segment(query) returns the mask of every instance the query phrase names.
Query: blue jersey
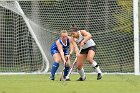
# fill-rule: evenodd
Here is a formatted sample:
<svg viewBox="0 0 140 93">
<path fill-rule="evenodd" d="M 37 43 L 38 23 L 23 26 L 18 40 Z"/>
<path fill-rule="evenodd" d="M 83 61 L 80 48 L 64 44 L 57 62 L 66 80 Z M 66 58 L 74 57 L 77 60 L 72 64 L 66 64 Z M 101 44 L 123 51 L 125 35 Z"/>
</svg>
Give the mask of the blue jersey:
<svg viewBox="0 0 140 93">
<path fill-rule="evenodd" d="M 67 38 L 66 44 L 63 43 L 61 38 L 58 39 L 58 40 L 62 46 L 64 54 L 64 55 L 68 55 L 68 51 L 70 43 L 69 39 Z M 58 46 L 57 48 L 56 42 L 54 42 L 51 47 L 50 51 L 53 56 L 55 53 L 59 53 Z"/>
</svg>

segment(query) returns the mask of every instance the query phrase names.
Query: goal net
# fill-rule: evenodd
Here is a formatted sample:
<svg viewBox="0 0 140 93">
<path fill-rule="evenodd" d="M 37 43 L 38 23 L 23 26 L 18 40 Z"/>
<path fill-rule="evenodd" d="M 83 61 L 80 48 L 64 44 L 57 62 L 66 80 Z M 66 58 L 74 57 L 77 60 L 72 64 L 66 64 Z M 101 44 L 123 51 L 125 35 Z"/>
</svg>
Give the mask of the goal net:
<svg viewBox="0 0 140 93">
<path fill-rule="evenodd" d="M 49 51 L 50 51 L 51 44 L 57 40 L 61 29 L 66 29 L 69 33 L 71 24 L 74 23 L 77 25 L 78 29 L 84 29 L 88 31 L 93 35 L 93 39 L 97 45 L 97 51 L 94 59 L 100 66 L 102 72 L 107 73 L 134 73 L 134 48 L 133 13 L 133 0 L 59 0 L 37 1 L 18 1 L 0 1 L 0 61 L 0 72 L 16 72 L 14 73 L 21 72 L 50 72 L 51 66 L 53 59 Z M 87 61 L 84 65 L 85 72 L 89 73 L 93 72 L 93 68 L 91 68 Z M 76 71 L 76 69 L 73 70 Z"/>
</svg>

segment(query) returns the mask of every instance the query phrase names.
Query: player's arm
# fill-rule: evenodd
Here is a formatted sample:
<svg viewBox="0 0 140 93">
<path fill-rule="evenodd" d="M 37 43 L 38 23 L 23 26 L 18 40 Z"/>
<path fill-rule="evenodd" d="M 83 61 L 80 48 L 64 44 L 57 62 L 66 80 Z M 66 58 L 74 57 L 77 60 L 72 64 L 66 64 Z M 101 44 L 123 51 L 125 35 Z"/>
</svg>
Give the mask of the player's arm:
<svg viewBox="0 0 140 93">
<path fill-rule="evenodd" d="M 70 50 L 69 55 L 72 55 L 74 48 L 73 43 L 72 45 L 72 40 L 71 39 L 73 38 L 69 37 L 68 37 L 70 41 Z"/>
<path fill-rule="evenodd" d="M 71 43 L 74 48 L 75 51 L 77 56 L 78 54 L 79 56 L 79 49 L 73 37 L 71 37 Z"/>
<path fill-rule="evenodd" d="M 57 39 L 56 44 L 60 53 L 62 59 L 65 65 L 66 60 L 65 59 L 65 58 L 62 46 L 58 40 Z"/>
<path fill-rule="evenodd" d="M 81 47 L 83 47 L 86 42 L 87 41 L 91 39 L 92 37 L 92 35 L 88 32 L 85 30 L 81 30 L 81 34 L 85 37 L 84 38 L 80 44 Z"/>
<path fill-rule="evenodd" d="M 70 54 L 69 52 L 70 56 L 73 52 L 74 48 L 72 43 L 70 43 Z"/>
</svg>

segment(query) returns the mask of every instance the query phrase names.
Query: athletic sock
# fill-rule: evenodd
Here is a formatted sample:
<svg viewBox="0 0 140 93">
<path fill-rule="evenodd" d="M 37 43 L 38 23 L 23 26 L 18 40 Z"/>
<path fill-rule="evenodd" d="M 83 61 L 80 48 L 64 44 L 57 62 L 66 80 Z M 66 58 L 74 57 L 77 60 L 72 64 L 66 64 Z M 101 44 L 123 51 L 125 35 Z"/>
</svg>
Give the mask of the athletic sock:
<svg viewBox="0 0 140 93">
<path fill-rule="evenodd" d="M 95 69 L 96 69 L 97 73 L 102 73 L 96 61 L 92 61 L 94 62 L 90 65 Z"/>
<path fill-rule="evenodd" d="M 80 75 L 80 77 L 84 79 L 85 77 L 85 73 L 83 67 L 80 71 L 79 69 L 78 72 Z"/>
<path fill-rule="evenodd" d="M 64 74 L 63 78 L 65 79 L 68 74 L 68 73 L 70 69 L 69 65 L 68 67 L 66 66 L 65 65 Z"/>
<path fill-rule="evenodd" d="M 52 77 L 54 77 L 57 70 L 59 66 L 59 63 L 55 62 L 54 62 L 52 66 L 51 73 Z"/>
</svg>

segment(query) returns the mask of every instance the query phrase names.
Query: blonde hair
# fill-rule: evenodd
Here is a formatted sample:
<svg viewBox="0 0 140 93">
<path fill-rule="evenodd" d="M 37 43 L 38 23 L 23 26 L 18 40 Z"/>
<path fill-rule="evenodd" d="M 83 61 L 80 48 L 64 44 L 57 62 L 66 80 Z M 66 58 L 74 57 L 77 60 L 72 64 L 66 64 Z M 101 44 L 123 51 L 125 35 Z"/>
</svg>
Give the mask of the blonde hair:
<svg viewBox="0 0 140 93">
<path fill-rule="evenodd" d="M 61 30 L 60 35 L 63 33 L 67 33 L 67 30 Z"/>
</svg>

